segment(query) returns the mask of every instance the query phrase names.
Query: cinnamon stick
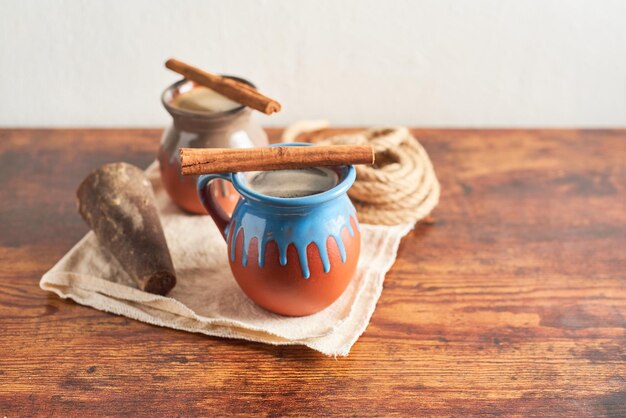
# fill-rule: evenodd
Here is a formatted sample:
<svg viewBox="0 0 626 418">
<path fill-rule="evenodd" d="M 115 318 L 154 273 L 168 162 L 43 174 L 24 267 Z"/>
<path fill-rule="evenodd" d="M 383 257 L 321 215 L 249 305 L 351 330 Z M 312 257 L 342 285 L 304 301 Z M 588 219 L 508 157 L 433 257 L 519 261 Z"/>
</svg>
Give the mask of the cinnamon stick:
<svg viewBox="0 0 626 418">
<path fill-rule="evenodd" d="M 268 115 L 281 110 L 280 103 L 262 94 L 252 87 L 244 83 L 215 74 L 210 73 L 188 64 L 172 58 L 166 61 L 165 66 L 169 69 L 182 75 L 186 78 L 201 85 L 209 88 L 235 101 L 244 105 L 260 111 Z"/>
<path fill-rule="evenodd" d="M 181 171 L 183 175 L 252 171 L 263 171 L 322 166 L 328 166 L 358 164 L 374 164 L 374 149 L 369 145 L 333 145 L 331 146 L 280 146 L 274 147 L 237 149 L 225 148 L 180 148 Z"/>
</svg>

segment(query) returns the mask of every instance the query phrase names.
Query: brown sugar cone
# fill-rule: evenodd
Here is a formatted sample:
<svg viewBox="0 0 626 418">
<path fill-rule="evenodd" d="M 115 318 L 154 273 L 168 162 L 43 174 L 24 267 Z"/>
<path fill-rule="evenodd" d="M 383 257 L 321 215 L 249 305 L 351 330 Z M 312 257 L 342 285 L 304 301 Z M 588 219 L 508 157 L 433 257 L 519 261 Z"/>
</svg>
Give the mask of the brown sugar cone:
<svg viewBox="0 0 626 418">
<path fill-rule="evenodd" d="M 99 243 L 110 251 L 129 275 L 137 284 L 140 289 L 154 294 L 165 295 L 175 286 L 176 280 L 174 268 L 155 204 L 153 191 L 149 181 L 141 169 L 126 163 L 113 163 L 104 165 L 90 175 L 82 182 L 77 191 L 79 212 L 97 236 Z"/>
</svg>

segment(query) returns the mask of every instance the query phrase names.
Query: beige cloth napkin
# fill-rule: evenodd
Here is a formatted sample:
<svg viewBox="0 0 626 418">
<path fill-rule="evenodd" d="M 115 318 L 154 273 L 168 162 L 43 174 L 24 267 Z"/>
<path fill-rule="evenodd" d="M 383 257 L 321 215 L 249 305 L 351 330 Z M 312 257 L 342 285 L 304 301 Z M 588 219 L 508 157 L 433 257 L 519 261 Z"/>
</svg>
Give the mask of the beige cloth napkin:
<svg viewBox="0 0 626 418">
<path fill-rule="evenodd" d="M 328 355 L 346 356 L 355 342 L 367 327 L 381 293 L 385 274 L 393 265 L 401 238 L 413 228 L 412 224 L 389 227 L 385 226 L 361 225 L 362 247 L 357 273 L 344 294 L 332 305 L 323 311 L 306 317 L 292 318 L 273 314 L 257 306 L 240 290 L 231 274 L 227 259 L 226 244 L 209 216 L 193 216 L 182 212 L 171 202 L 161 184 L 158 166 L 154 162 L 146 172 L 153 186 L 166 237 L 177 274 L 177 285 L 165 298 L 138 290 L 113 256 L 99 245 L 92 231 L 78 243 L 49 271 L 43 275 L 40 284 L 41 288 L 84 305 L 156 325 L 215 336 L 243 339 L 278 345 L 304 345 Z"/>
</svg>

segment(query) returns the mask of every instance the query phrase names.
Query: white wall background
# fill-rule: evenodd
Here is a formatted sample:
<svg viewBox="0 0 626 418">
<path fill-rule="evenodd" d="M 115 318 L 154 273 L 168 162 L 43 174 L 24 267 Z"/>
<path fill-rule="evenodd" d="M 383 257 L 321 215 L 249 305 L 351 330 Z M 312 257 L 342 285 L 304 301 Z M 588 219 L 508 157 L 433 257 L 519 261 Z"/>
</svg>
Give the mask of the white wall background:
<svg viewBox="0 0 626 418">
<path fill-rule="evenodd" d="M 283 111 L 270 117 L 258 115 L 258 120 L 266 126 L 286 124 L 299 119 L 326 118 L 336 125 L 409 124 L 419 126 L 626 126 L 626 1 L 590 0 L 414 0 L 284 0 L 90 1 L 0 0 L 0 126 L 164 126 L 170 119 L 158 101 L 162 90 L 179 77 L 162 67 L 166 58 L 174 56 L 212 71 L 244 76 L 260 86 L 261 90 L 283 102 Z"/>
</svg>

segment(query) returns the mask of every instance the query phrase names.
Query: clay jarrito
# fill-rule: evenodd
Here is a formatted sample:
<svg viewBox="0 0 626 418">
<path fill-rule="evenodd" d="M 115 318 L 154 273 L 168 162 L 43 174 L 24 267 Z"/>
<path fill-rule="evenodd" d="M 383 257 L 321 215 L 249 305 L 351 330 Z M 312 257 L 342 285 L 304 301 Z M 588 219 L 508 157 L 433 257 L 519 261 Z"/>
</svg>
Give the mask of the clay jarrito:
<svg viewBox="0 0 626 418">
<path fill-rule="evenodd" d="M 191 213 L 206 214 L 198 198 L 196 191 L 197 176 L 183 177 L 180 173 L 180 162 L 178 150 L 182 147 L 205 148 L 243 148 L 264 146 L 268 144 L 267 137 L 263 129 L 251 120 L 251 109 L 243 105 L 229 111 L 210 113 L 183 109 L 172 106 L 171 103 L 176 96 L 194 88 L 197 83 L 184 79 L 169 86 L 162 94 L 162 104 L 172 117 L 172 124 L 164 131 L 157 157 L 159 164 L 164 188 L 177 206 Z M 224 209 L 231 213 L 238 200 L 238 196 L 229 184 L 219 181 L 212 184 L 211 191 Z M 254 87 L 252 83 L 236 77 L 224 76 L 250 85 Z"/>
<path fill-rule="evenodd" d="M 248 187 L 248 174 L 244 172 L 202 175 L 198 178 L 197 191 L 203 205 L 209 213 L 226 241 L 230 267 L 236 281 L 247 296 L 263 308 L 282 315 L 295 316 L 309 315 L 328 307 L 344 292 L 355 272 L 360 251 L 360 232 L 355 209 L 347 194 L 356 177 L 354 165 L 329 167 L 338 174 L 338 183 L 332 188 L 321 193 L 297 198 L 280 198 L 261 194 Z M 215 179 L 228 181 L 241 196 L 231 216 L 226 213 L 207 186 Z M 312 144 L 291 143 L 280 146 L 308 146 Z"/>
</svg>

